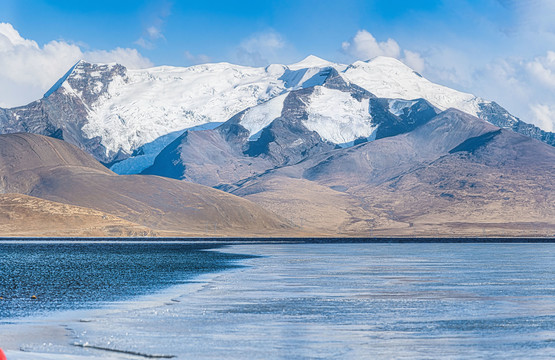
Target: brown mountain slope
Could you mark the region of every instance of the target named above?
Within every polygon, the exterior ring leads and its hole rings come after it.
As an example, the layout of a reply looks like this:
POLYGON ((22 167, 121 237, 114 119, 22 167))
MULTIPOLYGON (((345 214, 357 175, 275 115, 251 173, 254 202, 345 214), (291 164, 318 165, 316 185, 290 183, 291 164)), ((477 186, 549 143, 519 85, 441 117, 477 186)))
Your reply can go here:
POLYGON ((353 236, 395 235, 448 236, 543 236, 555 234, 555 148, 516 133, 497 128, 478 119, 454 110, 449 110, 439 115, 428 123, 409 133, 367 143, 347 149, 336 150, 286 168, 278 169, 237 184, 233 193, 253 201, 315 232, 353 236), (295 211, 299 205, 304 211, 295 211))
POLYGON ((0 191, 4 193, 20 193, 51 201, 84 207, 112 215, 133 223, 150 228, 162 235, 207 235, 260 236, 270 233, 284 233, 290 229, 289 225, 273 214, 247 200, 205 186, 154 176, 118 176, 104 167, 91 157, 74 146, 60 140, 32 134, 0 135, 0 191))
POLYGON ((135 224, 109 214, 87 208, 64 204, 19 194, 1 194, 0 199, 0 236, 20 236, 33 237, 56 236, 75 237, 79 236, 90 237, 150 236, 156 235, 146 227, 135 224))

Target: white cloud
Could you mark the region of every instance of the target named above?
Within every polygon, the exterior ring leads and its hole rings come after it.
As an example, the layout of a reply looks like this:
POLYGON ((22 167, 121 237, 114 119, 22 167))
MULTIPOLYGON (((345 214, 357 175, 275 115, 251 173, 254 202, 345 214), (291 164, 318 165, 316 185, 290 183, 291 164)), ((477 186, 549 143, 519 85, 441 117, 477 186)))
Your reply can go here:
POLYGON ((532 113, 534 116, 533 120, 536 125, 543 129, 547 131, 553 132, 555 129, 555 106, 548 105, 544 104, 532 104, 530 106, 532 113))
POLYGON ((550 89, 555 90, 555 51, 548 51, 546 56, 536 58, 532 61, 528 62, 525 66, 527 70, 533 79, 539 83, 550 89))
POLYGON ((5 51, 15 46, 21 46, 38 48, 37 43, 31 40, 27 40, 21 37, 19 33, 15 30, 11 24, 7 23, 0 23, 0 51, 5 51))
POLYGON ((171 14, 172 2, 163 0, 157 2, 156 6, 157 8, 151 10, 151 17, 147 26, 144 28, 142 36, 133 43, 140 46, 148 50, 154 49, 158 40, 165 40, 162 29, 167 17, 171 14))
POLYGON ((155 42, 160 39, 165 39, 165 38, 159 25, 151 25, 144 30, 144 36, 141 37, 134 42, 137 45, 149 50, 156 48, 155 42))
POLYGON ((146 38, 141 37, 134 42, 134 44, 138 45, 145 49, 150 50, 154 48, 155 47, 153 43, 153 42, 150 41, 145 39, 146 38))
POLYGON ((494 100, 525 122, 531 123, 547 131, 554 131, 555 127, 555 52, 547 51, 545 56, 536 57, 532 59, 518 59, 514 58, 498 59, 487 65, 474 73, 474 86, 479 95, 494 100))
POLYGON ((402 50, 398 43, 393 39, 390 38, 385 41, 380 42, 370 33, 366 30, 359 30, 351 40, 343 42, 341 47, 344 54, 345 54, 350 58, 347 60, 368 60, 378 56, 385 56, 399 59, 413 69, 419 72, 423 71, 425 67, 425 62, 419 53, 408 50, 402 50))
POLYGON ((400 47, 396 41, 392 39, 382 42, 378 42, 372 34, 365 30, 359 30, 351 40, 342 43, 342 50, 347 54, 359 60, 368 60, 377 56, 386 56, 395 58, 399 58, 401 53, 400 47))
POLYGON ((24 39, 12 25, 7 23, 0 23, 0 107, 12 107, 26 104, 39 98, 74 64, 81 59, 89 61, 102 63, 117 62, 131 68, 139 68, 152 66, 151 62, 134 49, 117 48, 112 50, 83 51, 79 46, 61 41, 52 41, 41 47, 35 41, 24 39))
POLYGON ((148 35, 151 39, 156 39, 163 38, 163 35, 160 28, 155 26, 151 26, 147 28, 146 31, 148 35))
POLYGON ((252 66, 265 66, 272 62, 274 62, 278 59, 281 58, 280 53, 287 45, 285 41, 281 35, 273 31, 268 31, 270 32, 258 33, 242 41, 236 49, 233 60, 240 64, 252 66))
POLYGON ((212 61, 210 57, 204 54, 196 54, 198 55, 193 54, 188 51, 185 51, 184 54, 185 58, 187 59, 189 63, 194 65, 199 64, 203 64, 208 63, 212 61))
POLYGON ((406 66, 407 65, 417 72, 422 72, 425 68, 425 62, 424 60, 419 53, 413 52, 408 50, 404 50, 404 58, 401 60, 405 62, 406 66))

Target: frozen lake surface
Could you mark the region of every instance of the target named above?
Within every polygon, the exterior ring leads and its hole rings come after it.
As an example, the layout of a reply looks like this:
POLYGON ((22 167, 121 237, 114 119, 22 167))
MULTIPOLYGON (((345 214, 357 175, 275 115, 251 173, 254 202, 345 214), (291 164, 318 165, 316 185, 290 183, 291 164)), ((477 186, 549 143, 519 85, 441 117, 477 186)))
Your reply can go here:
POLYGON ((555 244, 374 244, 253 244, 229 246, 204 252, 226 254, 243 266, 198 276, 194 282, 182 283, 148 295, 111 303, 99 309, 58 312, 42 317, 27 317, 0 326, 0 347, 8 348, 8 359, 138 359, 145 356, 174 357, 181 359, 377 359, 486 359, 551 359, 555 357, 555 244), (246 258, 240 254, 258 255, 246 258))

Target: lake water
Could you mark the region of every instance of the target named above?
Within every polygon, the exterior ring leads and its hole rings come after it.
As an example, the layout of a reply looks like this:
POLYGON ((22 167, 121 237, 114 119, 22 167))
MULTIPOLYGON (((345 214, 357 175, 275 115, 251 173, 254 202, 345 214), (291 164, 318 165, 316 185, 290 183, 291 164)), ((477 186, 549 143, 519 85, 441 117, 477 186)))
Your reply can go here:
POLYGON ((220 271, 233 266, 232 261, 248 258, 244 256, 203 250, 216 248, 216 245, 186 244, 173 242, 159 243, 133 242, 80 242, 24 241, 22 242, 0 242, 0 298, 0 323, 14 317, 29 316, 54 311, 98 307, 105 303, 124 300, 158 291, 175 285, 184 283, 204 273, 220 271))
MULTIPOLYGON (((63 354, 77 358, 138 358, 132 354, 175 356, 184 359, 318 359, 322 358, 345 359, 501 359, 510 358, 551 359, 555 357, 555 244, 260 244, 231 245, 202 252, 204 245, 170 244, 128 248, 130 255, 121 262, 121 251, 107 251, 103 244, 83 245, 88 251, 70 244, 59 245, 64 251, 39 250, 50 254, 49 263, 59 254, 77 266, 91 257, 103 258, 102 266, 88 265, 106 281, 123 287, 140 270, 150 278, 147 285, 133 285, 133 289, 96 301, 127 300, 113 304, 109 310, 87 310, 46 320, 28 320, 0 326, 0 346, 3 334, 25 333, 31 327, 63 327, 65 334, 59 341, 23 340, 17 346, 26 352, 10 350, 7 357, 15 359, 62 358, 63 354), (159 295, 151 297, 148 302, 133 299, 132 294, 147 294, 157 290, 159 295), (170 258, 175 267, 158 266, 155 257, 170 258), (205 274, 188 284, 194 274, 205 274), (179 266, 181 257, 187 259, 179 266), (211 269, 211 262, 219 264, 211 269), (203 273, 212 269, 217 273, 203 273)), ((39 266, 49 257, 25 255, 27 245, 18 245, 9 249, 13 257, 27 258, 32 263, 22 264, 18 274, 27 273, 32 265, 35 272, 55 272, 54 268, 39 266)), ((82 298, 71 298, 64 307, 87 306, 82 298)))

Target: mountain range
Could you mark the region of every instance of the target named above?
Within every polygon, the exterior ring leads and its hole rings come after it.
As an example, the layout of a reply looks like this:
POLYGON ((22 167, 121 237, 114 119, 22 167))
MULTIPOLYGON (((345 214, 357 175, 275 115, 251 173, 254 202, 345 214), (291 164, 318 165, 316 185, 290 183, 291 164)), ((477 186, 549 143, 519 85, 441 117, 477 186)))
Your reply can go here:
MULTIPOLYGON (((62 220, 51 222, 52 233, 68 234, 84 228, 79 234, 159 235, 312 236, 522 236, 549 235, 555 233, 555 200, 552 189, 555 172, 555 135, 520 120, 494 102, 434 84, 396 59, 380 57, 347 65, 333 63, 311 56, 298 63, 254 68, 223 63, 198 65, 186 68, 166 67, 132 70, 117 64, 76 63, 40 100, 18 108, 0 109, 0 133, 9 134, 0 136, 1 190, 5 194, 0 203, 14 215, 26 213, 28 218, 47 218, 48 209, 62 220)), ((0 227, 18 233, 19 229, 10 217, 0 227)))

